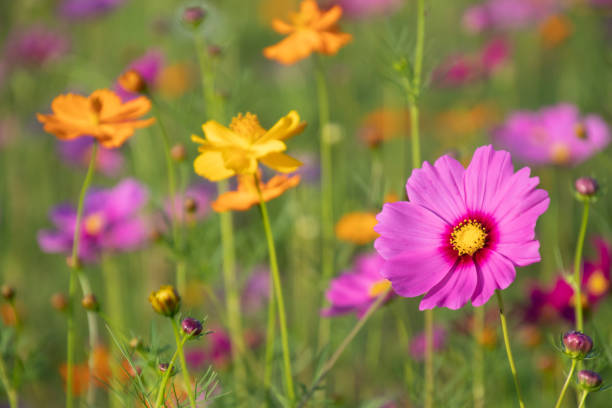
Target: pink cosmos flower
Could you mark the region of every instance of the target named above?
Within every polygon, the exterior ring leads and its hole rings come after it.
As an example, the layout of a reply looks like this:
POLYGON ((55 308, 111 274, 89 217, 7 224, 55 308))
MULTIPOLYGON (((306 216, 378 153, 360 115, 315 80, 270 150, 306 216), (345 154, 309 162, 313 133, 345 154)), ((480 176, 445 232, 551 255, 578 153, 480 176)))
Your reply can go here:
POLYGON ((381 274, 390 281, 395 292, 400 296, 413 297, 425 294, 420 304, 420 310, 442 307, 457 309, 471 301, 473 306, 481 306, 487 302, 496 289, 505 289, 515 280, 516 266, 525 266, 540 261, 539 243, 535 238, 536 219, 548 208, 549 200, 547 192, 536 188, 539 182, 538 177, 530 177, 530 168, 523 168, 514 173, 510 153, 503 151, 495 151, 490 145, 477 148, 467 169, 449 155, 442 156, 432 165, 425 161, 422 168, 414 170, 406 185, 409 200, 385 204, 377 217, 379 223, 374 229, 381 235, 375 242, 375 248, 385 261, 381 274))
POLYGON ((209 364, 213 364, 217 367, 222 367, 228 364, 231 359, 231 354, 232 344, 228 333, 222 328, 218 326, 213 326, 210 330, 211 332, 205 336, 206 345, 186 350, 185 355, 186 361, 188 365, 197 370, 204 368, 209 364))
MULTIPOLYGON (((94 141, 92 137, 80 137, 80 138, 68 141, 58 141, 58 150, 61 157, 67 162, 71 164, 85 169, 89 164, 91 156, 91 151, 94 141)), ((116 149, 106 149, 100 146, 97 153, 96 160, 96 170, 107 176, 116 176, 122 168, 124 160, 122 154, 116 149)))
POLYGON ((463 26, 468 32, 479 33, 485 30, 495 29, 500 30, 511 30, 521 28, 540 21, 557 12, 562 8, 561 2, 557 0, 487 0, 466 10, 463 17, 463 26))
POLYGON ((7 39, 6 39, 3 58, 6 62, 5 70, 9 70, 15 67, 38 68, 46 64, 54 61, 65 55, 69 49, 69 41, 63 34, 42 25, 34 25, 32 26, 19 28, 10 33, 7 39))
MULTIPOLYGON (((358 256, 353 269, 345 272, 338 277, 332 280, 326 295, 327 300, 332 304, 330 308, 322 310, 321 314, 326 317, 335 316, 354 312, 360 318, 364 315, 377 298, 389 288, 390 282, 383 277, 380 272, 384 261, 377 253, 358 256)), ((393 295, 390 293, 389 298, 393 295)))
MULTIPOLYGON (((186 189, 184 193, 175 197, 174 202, 174 219, 180 223, 192 223, 200 220, 208 216, 211 210, 211 200, 215 193, 215 188, 213 184, 206 181, 202 181, 193 184, 186 189), (187 211, 186 206, 187 200, 191 200, 195 208, 191 211, 187 211)), ((171 212, 172 206, 171 200, 168 198, 165 205, 165 213, 169 216, 171 212)))
POLYGON ((578 109, 570 104, 565 103, 550 107, 544 108, 537 112, 525 111, 519 111, 510 115, 502 125, 493 131, 493 139, 495 145, 508 150, 516 157, 530 165, 546 165, 550 164, 565 165, 577 165, 586 160, 607 146, 610 141, 610 131, 605 122, 598 116, 590 114, 585 116, 581 116, 578 109))
POLYGON ((73 20, 78 20, 98 17, 110 12, 126 1, 124 0, 64 0, 59 7, 60 14, 65 18, 73 20))
POLYGON ((241 301, 243 310, 247 313, 252 314, 256 313, 266 305, 270 296, 270 272, 268 266, 259 266, 254 268, 242 291, 241 301))
MULTIPOLYGON (((126 70, 133 70, 139 73, 149 89, 153 88, 158 77, 164 65, 164 57, 160 50, 151 50, 128 65, 126 70)), ((115 90, 124 102, 136 98, 139 94, 125 90, 119 83, 116 83, 115 90)))
MULTIPOLYGON (((136 180, 130 179, 125 179, 111 189, 90 189, 85 198, 81 230, 81 236, 79 250, 79 258, 87 262, 96 261, 102 253, 117 251, 121 252, 133 250, 142 246, 147 240, 149 235, 147 226, 139 213, 148 200, 148 193, 146 188, 136 180)), ((44 252, 70 254, 72 250, 73 239, 76 223, 76 209, 70 205, 61 205, 52 210, 50 217, 56 229, 52 230, 43 230, 38 233, 38 242, 44 252)))
MULTIPOLYGON (((425 333, 421 332, 413 337, 410 342, 409 348, 410 354, 413 359, 417 361, 423 361, 425 354, 426 342, 425 333)), ((434 327, 433 336, 433 347, 434 351, 439 351, 445 348, 446 344, 447 336, 446 330, 442 327, 438 326, 439 327, 434 327)))
POLYGON ((338 0, 334 3, 338 3, 349 18, 365 18, 377 15, 390 13, 400 8, 402 4, 403 0, 338 0))

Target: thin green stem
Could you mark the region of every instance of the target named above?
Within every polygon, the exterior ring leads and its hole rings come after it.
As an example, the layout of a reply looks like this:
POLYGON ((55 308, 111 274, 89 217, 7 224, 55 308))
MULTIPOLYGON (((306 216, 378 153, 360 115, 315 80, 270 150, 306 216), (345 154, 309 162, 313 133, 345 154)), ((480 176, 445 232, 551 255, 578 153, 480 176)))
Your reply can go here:
POLYGON ((263 198, 259 184, 259 178, 255 175, 255 183, 260 200, 259 204, 267 242, 268 246, 269 258, 275 297, 275 302, 277 305, 283 355, 283 359, 285 382, 287 397, 292 404, 295 400, 295 393, 293 383, 289 343, 288 339, 286 319, 285 308, 278 266, 275 246, 266 204, 263 198))
POLYGON ((391 289, 389 288, 384 293, 380 294, 377 300, 373 303, 365 314, 361 317, 353 328, 344 339, 331 357, 323 366, 321 370, 306 393, 302 398, 297 408, 303 408, 315 391, 320 383, 332 369, 346 348, 352 341, 373 314, 385 301, 391 289))
POLYGON ((73 383, 74 348, 75 338, 74 308, 77 285, 77 279, 80 268, 78 256, 78 252, 80 239, 80 231, 85 195, 93 177, 96 161, 98 146, 95 142, 92 148, 90 161, 86 175, 80 192, 77 210, 71 258, 71 268, 69 286, 69 299, 70 305, 67 315, 67 362, 66 385, 66 408, 73 408, 73 397, 72 393, 73 383))
POLYGON ((567 389, 572 378, 577 365, 577 361, 576 359, 572 359, 571 366, 570 370, 567 376, 559 396, 555 405, 555 408, 560 408, 565 395, 567 389))
POLYGON ((425 318, 425 408, 432 408, 434 404, 434 375, 433 354, 434 349, 433 332, 433 325, 434 319, 433 310, 427 310, 424 312, 425 318))
MULTIPOLYGON (((321 249, 322 283, 325 284, 334 276, 334 247, 333 202, 333 170, 331 137, 329 134, 329 103, 327 84, 325 73, 320 60, 316 60, 315 78, 316 80, 319 114, 319 121, 321 169, 321 226, 322 236, 321 249)), ((328 343, 330 332, 330 323, 329 319, 319 319, 318 342, 319 348, 328 343)))
POLYGON ((264 382, 264 390, 266 393, 269 391, 271 383, 271 378, 274 354, 276 323, 274 291, 274 283, 270 279, 269 286, 270 284, 269 293, 270 294, 268 303, 267 318, 266 342, 265 357, 264 382))
POLYGON ((206 50, 206 43, 204 38, 197 33, 194 33, 194 40, 198 61, 200 68, 200 73, 206 113, 209 118, 214 118, 222 121, 220 105, 218 102, 218 97, 215 92, 215 73, 211 63, 205 54, 206 50))
MULTIPOLYGON (((168 365, 167 369, 164 373, 160 385, 158 389, 154 407, 157 408, 161 407, 164 402, 165 392, 166 387, 175 365, 175 362, 179 352, 178 346, 168 365)), ((185 335, 181 341, 181 348, 189 337, 186 336, 185 335)))
POLYGON ((191 377, 189 373, 184 354, 183 347, 184 343, 184 339, 181 339, 181 334, 179 329, 178 324, 175 318, 171 318, 174 333, 176 342, 178 355, 181 365, 181 370, 183 374, 185 385, 186 391, 188 395, 190 403, 191 408, 197 408, 195 397, 192 387, 191 381, 191 377))
POLYGON ((3 358, 0 355, 0 379, 5 389, 9 402, 10 408, 18 408, 18 395, 16 390, 13 386, 9 378, 7 369, 3 358))
POLYGON ((588 200, 585 200, 584 205, 580 229, 574 259, 574 286, 575 292, 574 301, 574 305, 576 320, 576 327, 578 331, 583 331, 583 315, 582 292, 582 282, 581 271, 582 255, 586 232, 588 221, 590 204, 588 200))
POLYGON ((473 362, 474 366, 473 389, 473 398, 474 408, 484 408, 485 404, 484 371, 484 351, 481 339, 484 327, 485 311, 484 306, 475 308, 473 317, 474 321, 473 327, 474 349, 474 357, 473 362))
POLYGON ((586 391, 587 390, 583 391, 582 395, 581 395, 579 403, 578 408, 584 408, 585 406, 585 402, 587 397, 589 393, 590 392, 586 391))
POLYGON ((519 404, 519 408, 525 408, 525 406, 521 392, 519 382, 515 365, 513 357, 509 338, 505 314, 503 301, 501 291, 497 290, 495 291, 498 303, 501 324, 503 335, 507 356, 509 362, 510 368, 513 378, 519 404))
MULTIPOLYGON (((87 316, 89 340, 89 352, 88 365, 90 372, 94 372, 95 360, 95 349, 98 343, 99 337, 98 328, 96 318, 96 312, 92 311, 87 311, 87 316)), ((81 288, 82 295, 93 294, 89 280, 86 275, 79 270, 77 270, 79 281, 81 288)), ((90 381, 88 385, 86 400, 88 406, 95 406, 96 390, 94 382, 90 381)))

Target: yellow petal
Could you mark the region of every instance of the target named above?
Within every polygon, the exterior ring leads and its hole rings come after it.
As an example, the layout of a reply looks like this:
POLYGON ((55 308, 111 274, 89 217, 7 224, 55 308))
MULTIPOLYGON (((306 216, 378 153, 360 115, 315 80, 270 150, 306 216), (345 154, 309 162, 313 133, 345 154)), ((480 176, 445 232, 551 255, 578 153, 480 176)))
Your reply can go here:
POLYGON ((201 144, 206 144, 206 140, 194 134, 191 135, 191 140, 196 143, 201 144))
POLYGON ((260 162, 265 165, 277 171, 284 173, 289 173, 294 171, 298 169, 302 164, 300 161, 294 158, 283 153, 272 153, 264 157, 260 158, 260 162))
POLYGON ((248 146, 248 142, 240 137, 231 130, 215 121, 209 121, 201 125, 206 138, 211 144, 221 147, 240 147, 244 148, 248 146))
POLYGON ((286 144, 278 140, 270 140, 264 143, 256 143, 251 146, 251 150, 255 157, 259 158, 267 155, 273 153, 281 152, 286 150, 286 144))
POLYGON ((225 167, 223 157, 221 152, 213 151, 206 151, 199 155, 194 162, 194 169, 197 174, 212 181, 219 181, 227 178, 233 176, 235 172, 225 167))
POLYGON ((299 115, 296 111, 292 110, 286 116, 282 118, 259 139, 256 143, 261 143, 273 140, 284 140, 291 137, 300 132, 305 128, 306 124, 305 122, 300 123, 300 119, 299 115))

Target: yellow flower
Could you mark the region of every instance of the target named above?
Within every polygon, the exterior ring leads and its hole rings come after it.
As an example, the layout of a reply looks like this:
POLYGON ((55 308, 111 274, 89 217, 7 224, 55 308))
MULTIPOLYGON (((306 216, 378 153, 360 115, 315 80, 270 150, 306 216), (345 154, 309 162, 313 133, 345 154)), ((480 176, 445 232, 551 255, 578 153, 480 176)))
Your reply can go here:
POLYGON ((366 244, 376 239, 379 235, 373 230, 377 223, 376 216, 374 213, 366 212, 350 212, 352 213, 345 214, 338 222, 335 227, 336 236, 339 240, 361 245, 366 244))
POLYGON ((154 310, 158 313, 170 317, 172 317, 179 311, 181 299, 178 293, 174 287, 170 285, 165 285, 160 287, 160 289, 151 293, 148 299, 154 310))
POLYGON ((303 163, 283 153, 287 149, 284 140, 302 132, 307 123, 301 121, 297 112, 291 111, 268 130, 263 129, 256 116, 250 113, 240 114, 234 118, 228 128, 215 121, 209 121, 202 125, 205 139, 192 134, 192 140, 200 145, 198 150, 200 154, 194 162, 194 169, 197 174, 212 181, 219 181, 238 174, 256 174, 259 163, 283 173, 289 173, 294 171, 303 163))

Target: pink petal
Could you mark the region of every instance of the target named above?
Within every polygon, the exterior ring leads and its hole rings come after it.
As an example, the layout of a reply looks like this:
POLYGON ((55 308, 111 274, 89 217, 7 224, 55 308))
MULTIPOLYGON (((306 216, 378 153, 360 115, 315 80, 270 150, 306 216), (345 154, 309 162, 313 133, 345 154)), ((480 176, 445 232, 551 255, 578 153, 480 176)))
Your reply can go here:
POLYGON ((507 258, 516 266, 526 266, 540 261, 541 259, 539 251, 540 246, 539 241, 534 240, 520 243, 498 243, 494 251, 507 258))
POLYGON ((421 310, 431 309, 435 307, 445 307, 455 310, 460 308, 465 305, 472 296, 477 285, 477 273, 473 260, 469 259, 465 261, 460 261, 447 273, 445 277, 429 290, 420 303, 419 308, 421 310))
POLYGON ((478 254, 475 259, 477 274, 477 284, 471 299, 473 306, 477 307, 486 303, 497 289, 503 290, 509 286, 514 281, 516 273, 514 266, 509 260, 496 252, 486 249, 482 249, 478 254))

